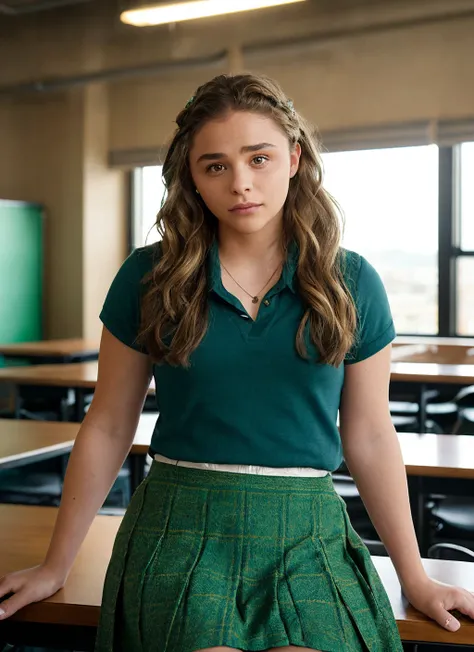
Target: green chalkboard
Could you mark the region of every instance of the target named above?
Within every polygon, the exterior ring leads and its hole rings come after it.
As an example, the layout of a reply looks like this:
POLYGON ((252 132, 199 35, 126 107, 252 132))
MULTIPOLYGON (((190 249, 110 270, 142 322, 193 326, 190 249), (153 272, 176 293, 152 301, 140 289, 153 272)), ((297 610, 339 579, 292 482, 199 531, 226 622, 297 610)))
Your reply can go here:
POLYGON ((0 200, 0 343, 9 343, 41 340, 43 336, 42 318, 43 272, 43 211, 41 206, 29 203, 0 200))

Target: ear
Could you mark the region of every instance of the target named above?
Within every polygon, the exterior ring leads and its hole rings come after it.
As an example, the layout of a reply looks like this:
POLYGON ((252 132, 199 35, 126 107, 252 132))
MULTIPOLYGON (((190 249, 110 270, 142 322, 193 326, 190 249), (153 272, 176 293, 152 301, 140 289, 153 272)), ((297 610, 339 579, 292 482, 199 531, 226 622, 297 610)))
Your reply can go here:
POLYGON ((290 154, 290 178, 293 178, 296 174, 298 172, 301 155, 301 147, 300 143, 296 143, 294 148, 290 154))

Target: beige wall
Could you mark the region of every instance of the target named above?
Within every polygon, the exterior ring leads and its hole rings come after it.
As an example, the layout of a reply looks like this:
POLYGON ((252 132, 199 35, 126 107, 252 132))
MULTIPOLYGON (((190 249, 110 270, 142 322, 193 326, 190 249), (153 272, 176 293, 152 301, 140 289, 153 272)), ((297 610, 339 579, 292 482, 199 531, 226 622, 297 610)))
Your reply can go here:
POLYGON ((85 104, 83 154, 83 203, 82 232, 83 252, 83 290, 82 294, 83 306, 83 320, 82 335, 89 339, 98 339, 101 327, 98 317, 105 295, 118 266, 126 254, 125 205, 125 193, 123 172, 108 168, 108 123, 109 119, 108 88, 102 85, 92 85, 85 90, 84 97, 85 104))
POLYGON ((0 26, 0 60, 9 64, 0 66, 0 197, 44 202, 47 212, 46 265, 46 324, 48 337, 95 336, 100 328, 97 315, 108 284, 126 252, 125 178, 122 172, 109 170, 107 162, 108 151, 158 147, 167 142, 174 129, 174 117, 198 85, 216 73, 240 67, 276 76, 301 111, 324 131, 347 127, 434 118, 474 116, 474 1, 444 0, 447 13, 456 5, 472 6, 472 17, 388 30, 387 23, 404 19, 430 7, 442 7, 443 0, 403 2, 365 1, 366 7, 356 8, 354 1, 310 2, 282 10, 179 26, 141 31, 123 26, 110 16, 116 2, 105 0, 62 13, 46 12, 35 17, 0 26), (235 56, 232 64, 156 75, 152 77, 66 90, 60 93, 2 99, 1 90, 8 85, 122 66, 130 67, 150 62, 180 60, 210 55, 240 43, 247 45, 320 34, 310 47, 244 58, 241 64, 235 56), (342 35, 351 26, 358 28, 376 23, 386 26, 365 37, 342 35))
POLYGON ((81 99, 76 92, 63 96, 50 96, 33 100, 0 104, 0 197, 5 198, 39 202, 45 206, 45 332, 52 337, 79 335, 81 331, 82 311, 82 243, 81 239, 82 225, 81 119, 82 115, 81 99))
POLYGON ((47 95, 35 99, 0 103, 0 197, 39 202, 45 206, 45 290, 44 313, 45 333, 48 338, 73 337, 98 337, 100 330, 98 316, 105 293, 113 275, 126 253, 123 172, 108 169, 108 89, 90 86, 87 90, 75 90, 55 96, 47 95))
MULTIPOLYGON (((323 131, 349 127, 426 119, 474 116, 474 19, 464 20, 414 28, 365 37, 345 38, 331 45, 276 57, 245 57, 245 69, 271 75, 279 80, 300 111, 323 131)), ((219 70, 201 71, 197 73, 164 76, 160 78, 125 82, 110 86, 111 100, 110 147, 115 150, 157 146, 166 142, 172 132, 174 117, 197 86, 219 70)))

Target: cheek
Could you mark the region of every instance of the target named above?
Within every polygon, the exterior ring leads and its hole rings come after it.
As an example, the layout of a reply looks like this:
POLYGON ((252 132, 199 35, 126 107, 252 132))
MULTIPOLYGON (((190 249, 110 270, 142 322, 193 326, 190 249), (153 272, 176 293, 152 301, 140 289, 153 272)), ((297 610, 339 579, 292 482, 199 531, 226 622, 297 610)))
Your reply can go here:
POLYGON ((211 212, 218 217, 227 211, 229 203, 229 194, 223 183, 214 179, 212 183, 206 182, 200 185, 200 190, 201 198, 211 212))
POLYGON ((225 190, 224 185, 221 181, 214 179, 211 183, 205 181, 201 184, 200 189, 201 195, 207 204, 211 203, 215 205, 221 203, 225 194, 225 190))
POLYGON ((277 173, 270 174, 267 182, 268 186, 271 190, 272 195, 275 201, 281 201, 281 197, 285 198, 288 192, 290 179, 289 175, 290 173, 289 167, 282 166, 277 173))

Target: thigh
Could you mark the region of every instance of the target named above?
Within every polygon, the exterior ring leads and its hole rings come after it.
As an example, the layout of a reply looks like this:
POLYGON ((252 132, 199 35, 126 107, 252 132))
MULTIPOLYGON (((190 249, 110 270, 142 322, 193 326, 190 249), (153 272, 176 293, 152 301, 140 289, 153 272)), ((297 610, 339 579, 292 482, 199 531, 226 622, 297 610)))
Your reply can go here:
POLYGON ((222 647, 216 647, 201 649, 195 652, 241 652, 241 651, 234 648, 224 647, 220 646, 222 647))
POLYGON ((294 652, 321 652, 320 651, 312 649, 313 648, 306 648, 291 646, 285 646, 287 647, 273 648, 270 649, 266 652, 294 652))

